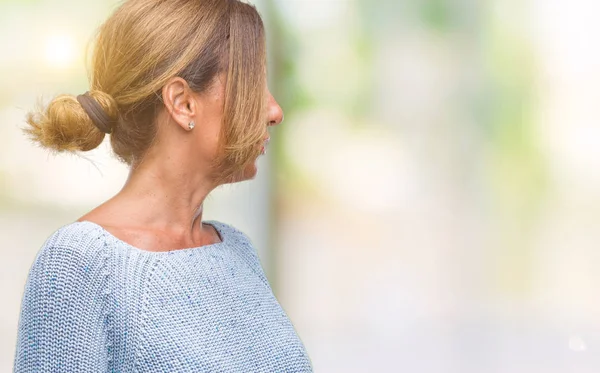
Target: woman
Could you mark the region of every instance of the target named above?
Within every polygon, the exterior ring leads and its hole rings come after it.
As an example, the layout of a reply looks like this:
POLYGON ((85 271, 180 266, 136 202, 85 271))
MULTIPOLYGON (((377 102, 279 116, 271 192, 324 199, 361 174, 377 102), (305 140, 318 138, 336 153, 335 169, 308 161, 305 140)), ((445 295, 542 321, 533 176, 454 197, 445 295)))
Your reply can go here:
POLYGON ((128 179, 120 193, 74 222, 59 229, 48 239, 36 257, 27 280, 19 324, 14 372, 312 372, 310 360, 293 326, 271 291, 254 248, 244 234, 229 225, 213 221, 202 223, 202 204, 208 193, 221 184, 251 179, 257 171, 255 163, 268 141, 268 127, 282 122, 282 111, 267 89, 263 24, 255 8, 236 0, 127 0, 100 28, 93 56, 90 91, 77 97, 62 95, 53 100, 45 110, 29 115, 27 132, 37 143, 57 151, 87 151, 97 147, 108 133, 115 154, 132 168, 128 179))

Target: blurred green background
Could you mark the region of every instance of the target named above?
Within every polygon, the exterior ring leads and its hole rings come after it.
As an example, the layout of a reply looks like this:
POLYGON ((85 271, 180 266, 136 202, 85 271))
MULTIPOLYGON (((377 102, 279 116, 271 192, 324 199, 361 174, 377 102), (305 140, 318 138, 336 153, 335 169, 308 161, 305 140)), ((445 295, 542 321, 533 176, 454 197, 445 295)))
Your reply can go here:
MULTIPOLYGON (((257 180, 221 188, 208 199, 205 218, 225 221, 247 232, 254 242, 276 294, 304 342, 317 372, 600 372, 600 191, 600 129, 596 117, 600 91, 599 2, 590 0, 256 0, 255 4, 265 20, 269 42, 269 85, 285 112, 285 123, 273 129, 269 154, 260 161, 257 180)), ((45 102, 58 93, 80 94, 86 91, 85 49, 95 30, 118 4, 114 1, 32 0, 0 0, 0 276, 2 305, 0 312, 0 371, 11 370, 21 296, 27 273, 37 250, 54 230, 72 221, 119 190, 128 171, 111 156, 107 146, 83 155, 52 155, 30 144, 20 131, 25 115, 40 98, 45 102)))

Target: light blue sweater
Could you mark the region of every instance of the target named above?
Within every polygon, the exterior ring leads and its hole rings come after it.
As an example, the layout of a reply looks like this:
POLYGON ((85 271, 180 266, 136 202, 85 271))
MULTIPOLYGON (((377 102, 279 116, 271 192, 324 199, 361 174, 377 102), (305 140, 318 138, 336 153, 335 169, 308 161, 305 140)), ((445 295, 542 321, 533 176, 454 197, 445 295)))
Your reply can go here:
POLYGON ((72 373, 129 372, 312 372, 310 359, 292 324, 273 294, 254 247, 242 232, 226 224, 209 221, 221 235, 222 242, 207 246, 163 252, 144 251, 121 241, 98 225, 90 222, 77 222, 62 227, 49 238, 39 252, 30 270, 25 289, 19 323, 14 372, 72 373))

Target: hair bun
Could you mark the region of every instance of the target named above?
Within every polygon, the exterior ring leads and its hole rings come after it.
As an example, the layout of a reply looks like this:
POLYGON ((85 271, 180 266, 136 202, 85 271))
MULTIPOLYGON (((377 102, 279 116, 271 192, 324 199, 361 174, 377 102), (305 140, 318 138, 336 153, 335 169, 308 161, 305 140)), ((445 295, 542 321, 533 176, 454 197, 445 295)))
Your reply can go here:
MULTIPOLYGON (((86 111, 75 97, 71 95, 60 95, 53 99, 46 107, 30 113, 27 116, 26 121, 29 126, 24 129, 31 139, 44 147, 57 151, 88 151, 100 146, 106 134, 100 130, 86 111)), ((92 97, 108 118, 113 127, 118 121, 118 110, 115 100, 107 93, 93 90, 87 94, 92 97)))
POLYGON ((100 131, 107 134, 110 134, 117 123, 118 119, 117 115, 109 116, 100 103, 99 99, 102 100, 104 101, 106 107, 111 108, 116 107, 116 103, 112 97, 100 91, 96 91, 96 95, 100 99, 94 98, 89 91, 84 94, 77 96, 77 100, 93 122, 100 131))

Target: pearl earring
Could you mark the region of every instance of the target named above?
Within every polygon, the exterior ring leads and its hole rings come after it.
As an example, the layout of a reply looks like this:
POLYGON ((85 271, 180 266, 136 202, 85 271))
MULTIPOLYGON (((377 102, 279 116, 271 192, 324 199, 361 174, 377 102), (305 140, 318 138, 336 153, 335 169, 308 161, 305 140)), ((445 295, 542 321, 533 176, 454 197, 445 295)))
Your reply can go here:
POLYGON ((188 125, 189 130, 192 130, 195 126, 195 125, 194 121, 191 121, 188 125))

